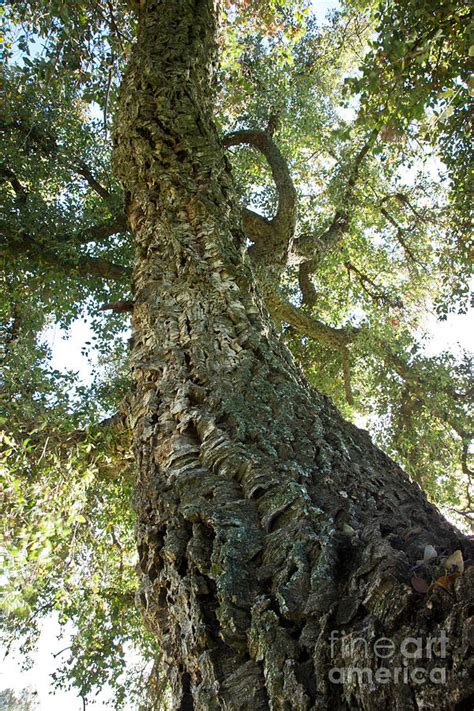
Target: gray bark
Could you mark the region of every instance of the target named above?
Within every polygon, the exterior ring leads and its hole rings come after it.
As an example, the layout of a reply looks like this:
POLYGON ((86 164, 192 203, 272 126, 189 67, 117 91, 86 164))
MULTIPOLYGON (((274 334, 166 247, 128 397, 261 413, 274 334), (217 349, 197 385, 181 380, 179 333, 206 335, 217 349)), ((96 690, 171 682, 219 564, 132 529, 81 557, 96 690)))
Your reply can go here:
MULTIPOLYGON (((458 708, 473 693, 472 620, 472 567, 457 578, 451 592, 435 584, 427 595, 415 592, 409 580, 428 543, 445 555, 468 545, 397 466, 371 443, 368 434, 343 421, 327 399, 311 390, 276 333, 259 294, 245 249, 245 238, 228 165, 212 120, 212 68, 215 57, 218 9, 213 0, 141 1, 138 36, 123 84, 120 109, 115 126, 115 169, 124 183, 136 251, 133 285, 133 391, 131 416, 138 470, 137 486, 138 538, 142 584, 140 598, 146 623, 155 632, 167 663, 175 709, 377 709, 458 708), (329 681, 329 668, 356 665, 375 670, 381 663, 371 649, 361 656, 361 643, 349 651, 328 644, 331 630, 369 640, 387 636, 398 648, 404 638, 448 633, 448 657, 443 660, 420 659, 415 663, 428 669, 442 660, 447 674, 446 684, 401 682, 372 684, 356 679, 340 685, 329 681)), ((402 663, 399 650, 392 663, 402 663)))

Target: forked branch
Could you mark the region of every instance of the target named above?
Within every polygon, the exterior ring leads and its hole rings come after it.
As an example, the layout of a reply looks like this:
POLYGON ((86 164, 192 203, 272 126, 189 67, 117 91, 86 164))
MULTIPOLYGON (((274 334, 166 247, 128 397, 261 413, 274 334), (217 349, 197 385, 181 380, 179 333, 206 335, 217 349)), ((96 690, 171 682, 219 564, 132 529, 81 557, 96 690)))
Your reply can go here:
POLYGON ((293 247, 294 261, 299 264, 299 282, 305 305, 314 306, 316 294, 310 278, 317 270, 321 260, 327 253, 337 245, 347 232, 350 226, 355 196, 355 188, 363 162, 376 141, 379 131, 375 128, 370 134, 368 139, 358 152, 351 167, 341 202, 341 207, 337 209, 328 228, 321 234, 312 234, 304 235, 295 240, 293 247))

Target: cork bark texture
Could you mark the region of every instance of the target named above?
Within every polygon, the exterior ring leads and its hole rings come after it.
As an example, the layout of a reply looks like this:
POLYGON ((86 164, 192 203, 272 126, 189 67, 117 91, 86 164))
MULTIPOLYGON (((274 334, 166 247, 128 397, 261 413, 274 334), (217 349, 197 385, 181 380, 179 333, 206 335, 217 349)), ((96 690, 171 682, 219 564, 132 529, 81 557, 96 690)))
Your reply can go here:
MULTIPOLYGON (((139 30, 124 81, 115 129, 115 169, 124 184, 135 247, 131 422, 137 462, 137 533, 141 575, 140 602, 147 625, 155 632, 165 657, 175 709, 279 709, 456 709, 470 708, 473 685, 473 570, 468 565, 449 590, 435 584, 427 594, 417 593, 410 580, 427 544, 446 556, 461 548, 464 561, 468 559, 467 543, 441 516, 399 467, 373 445, 366 433, 343 421, 327 399, 311 390, 279 338, 259 296, 260 288, 246 252, 246 240, 224 150, 212 121, 213 65, 216 57, 219 7, 213 0, 147 0, 138 4, 139 30), (385 636, 397 644, 404 638, 439 634, 442 629, 448 634, 446 684, 390 682, 379 686, 355 679, 342 684, 330 683, 329 668, 358 664, 376 670, 381 660, 370 651, 360 660, 361 645, 351 651, 329 643, 331 631, 370 641, 385 636)), ((416 661, 428 669, 436 660, 416 661)))

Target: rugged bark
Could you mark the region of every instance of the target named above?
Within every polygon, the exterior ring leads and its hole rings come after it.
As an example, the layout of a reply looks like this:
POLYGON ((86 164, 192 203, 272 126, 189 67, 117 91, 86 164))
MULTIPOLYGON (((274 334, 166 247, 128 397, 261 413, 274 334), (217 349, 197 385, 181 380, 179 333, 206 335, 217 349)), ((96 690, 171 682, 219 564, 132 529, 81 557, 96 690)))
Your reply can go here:
POLYGON ((366 433, 344 422, 325 397, 310 390, 275 331, 255 287, 245 247, 245 238, 223 149, 212 123, 212 74, 218 18, 218 4, 212 0, 146 0, 139 3, 139 33, 123 85, 120 111, 115 125, 115 165, 127 191, 129 217, 135 241, 132 425, 139 473, 137 482, 138 540, 142 585, 140 597, 146 622, 156 634, 168 664, 175 709, 365 709, 468 708, 473 689, 471 635, 474 609, 468 605, 473 568, 467 568, 449 591, 437 584, 426 594, 417 593, 409 581, 426 545, 445 555, 467 545, 403 472, 372 444, 366 433), (408 660, 408 664, 429 668, 442 664, 448 677, 445 684, 392 681, 378 685, 356 677, 342 684, 330 683, 329 668, 351 666, 377 669, 382 663, 370 645, 366 656, 361 645, 330 645, 329 638, 343 631, 352 639, 390 638, 398 651, 386 666, 402 666, 400 644, 405 637, 447 634, 447 659, 408 660))

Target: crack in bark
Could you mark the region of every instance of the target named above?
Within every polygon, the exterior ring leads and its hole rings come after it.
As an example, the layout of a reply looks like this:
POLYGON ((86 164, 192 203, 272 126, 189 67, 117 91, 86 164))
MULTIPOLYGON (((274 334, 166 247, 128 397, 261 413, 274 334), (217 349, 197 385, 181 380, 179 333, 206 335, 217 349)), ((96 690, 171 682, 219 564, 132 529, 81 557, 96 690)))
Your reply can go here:
MULTIPOLYGON (((150 0, 141 4, 138 39, 124 81, 116 133, 115 166, 127 190, 136 248, 132 363, 134 394, 129 421, 133 431, 137 461, 137 532, 143 573, 142 606, 147 623, 156 635, 169 667, 170 685, 176 707, 191 695, 194 709, 317 710, 348 707, 375 711, 394 702, 406 710, 426 702, 441 708, 446 699, 453 705, 472 692, 462 667, 469 654, 463 642, 464 608, 474 576, 470 567, 457 582, 454 601, 438 588, 421 600, 409 584, 411 570, 427 544, 449 553, 462 546, 467 560, 468 542, 447 524, 396 464, 374 447, 366 433, 343 421, 325 397, 311 391, 276 333, 260 296, 256 293, 244 251, 245 239, 227 165, 212 120, 211 78, 218 14, 214 1, 160 3, 150 0), (453 631, 447 684, 441 690, 433 684, 411 690, 346 681, 342 685, 330 684, 329 669, 361 662, 358 653, 346 655, 339 644, 332 660, 328 641, 332 629, 369 641, 378 636, 390 636, 397 644, 406 636, 439 632, 443 624, 453 631), (189 24, 198 19, 202 30, 201 42, 189 44, 189 24), (139 135, 142 127, 153 136, 153 143, 139 135), (408 535, 415 522, 420 532, 412 539, 408 535), (173 145, 162 133, 181 137, 173 145)), ((347 335, 320 323, 317 331, 333 343, 347 342, 347 335)), ((363 665, 377 670, 380 661, 371 651, 363 665)))

